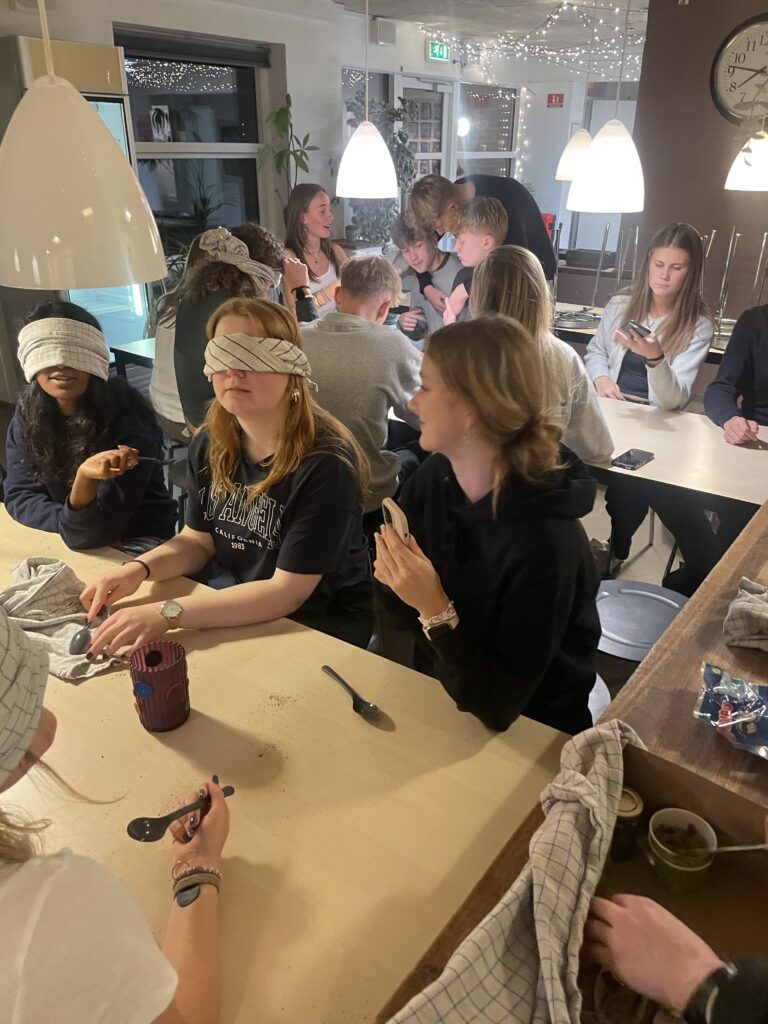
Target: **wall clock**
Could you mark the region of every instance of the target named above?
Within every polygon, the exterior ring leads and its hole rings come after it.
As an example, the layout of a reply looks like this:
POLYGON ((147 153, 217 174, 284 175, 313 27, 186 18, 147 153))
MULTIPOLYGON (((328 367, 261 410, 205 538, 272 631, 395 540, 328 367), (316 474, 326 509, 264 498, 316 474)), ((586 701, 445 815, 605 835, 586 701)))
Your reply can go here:
POLYGON ((768 118, 768 13, 756 16, 734 29, 720 46, 713 62, 710 77, 710 87, 713 100, 721 114, 733 123, 738 124, 755 119, 768 118))

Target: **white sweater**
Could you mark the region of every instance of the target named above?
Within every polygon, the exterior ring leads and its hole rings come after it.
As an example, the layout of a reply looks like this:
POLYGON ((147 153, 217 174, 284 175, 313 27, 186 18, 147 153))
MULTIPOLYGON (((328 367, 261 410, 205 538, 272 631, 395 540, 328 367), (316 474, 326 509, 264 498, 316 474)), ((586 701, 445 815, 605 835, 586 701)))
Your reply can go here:
MULTIPOLYGON (((671 358, 665 358, 656 366, 647 368, 650 403, 668 411, 684 408, 691 398, 692 389, 700 367, 710 348, 714 334, 714 325, 710 319, 700 315, 697 321, 690 341, 686 349, 671 358)), ((629 295, 616 295, 608 302, 596 333, 587 348, 584 360, 589 376, 593 381, 600 376, 607 376, 616 383, 627 348, 615 340, 615 332, 625 322, 625 315, 629 302, 629 295)), ((665 318, 647 318, 645 323, 655 331, 665 318)))
POLYGON ((554 335, 549 336, 553 344, 554 366, 548 366, 546 404, 559 411, 564 429, 562 442, 584 462, 597 463, 609 460, 615 447, 598 401, 597 395, 581 358, 575 349, 554 335))

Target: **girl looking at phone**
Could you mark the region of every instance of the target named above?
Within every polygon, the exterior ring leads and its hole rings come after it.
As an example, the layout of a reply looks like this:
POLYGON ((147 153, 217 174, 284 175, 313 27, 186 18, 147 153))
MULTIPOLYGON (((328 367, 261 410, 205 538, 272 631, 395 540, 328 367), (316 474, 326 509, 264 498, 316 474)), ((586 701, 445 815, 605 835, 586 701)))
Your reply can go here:
POLYGON ((420 420, 422 447, 433 453, 405 485, 398 500, 412 534, 406 544, 392 526, 385 525, 377 536, 375 571, 379 653, 437 678, 460 710, 473 713, 490 729, 502 731, 522 713, 573 735, 591 725, 587 699, 595 680, 594 655, 601 632, 595 602, 598 580, 586 535, 578 519, 592 509, 596 485, 579 461, 560 462, 560 424, 547 409, 541 359, 532 337, 515 321, 500 315, 444 327, 431 335, 421 368, 422 386, 409 404, 420 420))
POLYGON ((693 384, 710 347, 715 326, 701 294, 704 257, 702 241, 697 231, 686 223, 673 223, 656 233, 647 250, 641 273, 628 292, 614 296, 607 304, 597 332, 588 345, 584 362, 599 395, 619 400, 638 400, 670 410, 683 408, 690 399, 693 384), (651 329, 645 337, 629 326, 632 320, 651 329))

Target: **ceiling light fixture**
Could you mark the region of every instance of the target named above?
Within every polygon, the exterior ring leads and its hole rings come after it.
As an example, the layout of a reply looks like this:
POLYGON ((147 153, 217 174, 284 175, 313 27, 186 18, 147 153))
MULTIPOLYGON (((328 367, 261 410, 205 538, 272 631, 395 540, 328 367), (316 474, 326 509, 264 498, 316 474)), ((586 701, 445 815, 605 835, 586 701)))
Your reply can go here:
POLYGON ((631 135, 624 123, 618 118, 618 114, 631 0, 627 0, 622 57, 617 85, 614 118, 608 121, 595 136, 570 187, 566 207, 572 211, 594 213, 618 213, 642 211, 644 206, 644 179, 639 156, 631 135))
POLYGON ((0 145, 0 222, 3 231, 0 246, 0 284, 14 288, 55 290, 106 287, 164 279, 167 272, 160 238, 153 216, 131 166, 95 111, 69 81, 55 76, 44 0, 38 0, 47 75, 35 79, 16 107, 0 145))
MULTIPOLYGON (((592 137, 586 128, 581 127, 572 135, 562 153, 556 170, 555 179, 559 181, 572 181, 577 174, 584 156, 592 142, 592 137)), ((585 90, 582 117, 582 125, 585 121, 589 88, 589 81, 592 68, 592 58, 590 53, 585 82, 585 90)), ((596 2, 593 6, 593 21, 596 20, 597 5, 596 2)))
POLYGON ((355 130, 348 142, 340 162, 337 179, 336 193, 339 197, 372 199, 397 198, 399 191, 393 159, 379 131, 369 119, 368 70, 368 47, 369 27, 368 0, 365 3, 365 119, 355 130))

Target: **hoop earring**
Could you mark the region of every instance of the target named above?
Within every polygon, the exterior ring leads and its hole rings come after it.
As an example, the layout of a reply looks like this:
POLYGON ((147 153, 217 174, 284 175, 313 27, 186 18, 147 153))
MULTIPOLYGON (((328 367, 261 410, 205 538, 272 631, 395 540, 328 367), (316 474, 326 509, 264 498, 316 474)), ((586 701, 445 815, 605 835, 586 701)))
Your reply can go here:
POLYGON ((297 403, 300 397, 300 393, 297 388, 291 392, 290 399, 293 404, 297 403))

